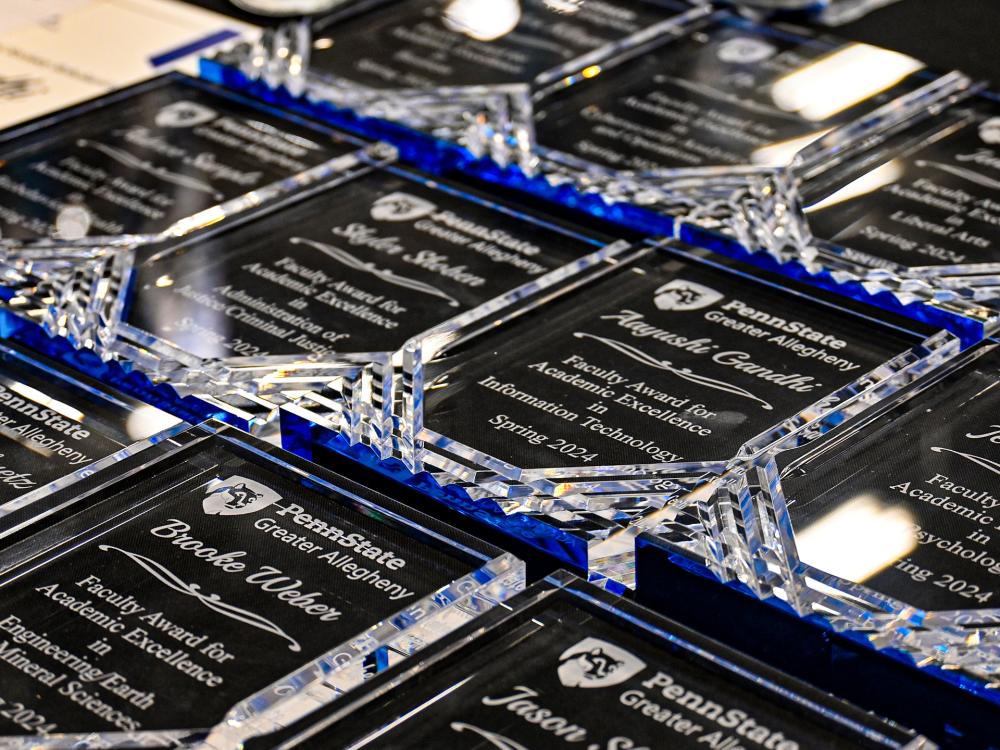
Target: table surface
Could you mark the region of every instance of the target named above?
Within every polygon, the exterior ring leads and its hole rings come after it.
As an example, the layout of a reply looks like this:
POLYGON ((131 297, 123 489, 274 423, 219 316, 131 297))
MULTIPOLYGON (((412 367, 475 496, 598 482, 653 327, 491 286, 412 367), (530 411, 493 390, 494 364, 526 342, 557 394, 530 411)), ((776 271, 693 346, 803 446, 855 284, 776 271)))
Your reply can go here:
MULTIPOLYGON (((910 54, 938 70, 960 69, 977 78, 1000 81, 1000 57, 995 33, 1000 27, 1000 2, 996 0, 898 0, 898 2, 874 12, 852 23, 829 30, 847 39, 874 44, 910 54)), ((273 25, 283 20, 247 13, 238 9, 227 0, 186 0, 195 4, 260 25, 273 25)))

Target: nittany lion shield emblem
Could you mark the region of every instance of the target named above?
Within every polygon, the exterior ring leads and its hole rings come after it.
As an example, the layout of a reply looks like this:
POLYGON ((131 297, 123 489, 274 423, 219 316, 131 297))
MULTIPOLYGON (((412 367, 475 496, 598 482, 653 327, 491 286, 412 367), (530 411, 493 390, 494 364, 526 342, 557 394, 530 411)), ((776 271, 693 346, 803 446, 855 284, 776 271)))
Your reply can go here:
POLYGON ((558 675, 561 683, 566 687, 597 688, 620 684, 637 674, 645 667, 645 663, 627 651, 604 640, 588 637, 561 653, 558 669, 558 675))
POLYGON ((156 126, 164 128, 189 128, 208 122, 216 118, 217 114, 213 109, 197 103, 188 101, 178 101, 163 107, 157 114, 155 118, 156 126))
POLYGON ((723 298, 722 294, 704 285, 681 279, 675 279, 656 289, 654 303, 658 309, 670 311, 687 311, 705 308, 717 302, 723 298))
POLYGON ((410 221, 422 218, 434 212, 437 208, 435 204, 422 198, 403 192, 396 192, 380 197, 372 204, 371 213, 372 218, 377 221, 391 221, 395 222, 410 221))
POLYGON ((235 475, 225 479, 216 479, 208 484, 206 496, 203 500, 203 510, 207 515, 241 515, 257 512, 281 499, 280 495, 268 487, 258 482, 235 475))

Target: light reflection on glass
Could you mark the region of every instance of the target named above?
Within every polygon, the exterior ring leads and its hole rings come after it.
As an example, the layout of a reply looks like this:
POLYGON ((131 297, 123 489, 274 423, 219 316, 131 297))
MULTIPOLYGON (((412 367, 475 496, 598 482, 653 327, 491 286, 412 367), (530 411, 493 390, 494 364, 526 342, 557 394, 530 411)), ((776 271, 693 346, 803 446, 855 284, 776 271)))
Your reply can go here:
POLYGON ((900 53, 865 44, 851 43, 834 52, 788 74, 774 83, 771 91, 772 99, 779 108, 789 112, 795 112, 810 121, 823 121, 893 86, 903 79, 924 67, 920 61, 900 53))
POLYGON ((908 555, 917 545, 914 533, 914 516, 905 508, 886 506, 870 495, 860 495, 839 506, 796 534, 796 542, 800 559, 819 570, 859 584, 908 555))
POLYGON ((89 233, 92 221, 91 213, 84 207, 79 205, 70 205, 62 207, 57 213, 54 224, 55 228, 55 236, 60 239, 71 240, 83 238, 89 233))
POLYGON ((822 210, 876 191, 899 180, 903 175, 904 171, 902 163, 898 160, 892 160, 870 171, 839 189, 819 202, 805 208, 806 213, 822 210))
POLYGON ((233 321, 226 311, 191 302, 183 293, 169 293, 180 283, 180 292, 188 288, 193 291, 221 301, 224 297, 211 291, 227 284, 225 265, 205 265, 205 253, 173 254, 168 252, 149 264, 150 271, 159 266, 168 265, 172 271, 145 278, 134 294, 134 312, 127 322, 160 337, 200 357, 223 359, 231 355, 226 343, 234 328, 233 321), (163 289, 160 293, 153 292, 154 288, 163 289), (135 317, 141 309, 141 320, 135 317))
POLYGON ((829 130, 820 130, 805 135, 787 140, 766 145, 755 150, 751 156, 751 163, 755 165, 774 167, 786 166, 790 164, 797 153, 815 140, 823 136, 829 130))
POLYGON ((181 420, 151 405, 142 405, 135 409, 128 417, 126 424, 126 432, 131 440, 142 440, 178 424, 181 420))
POLYGON ((13 391, 25 398, 53 411, 66 418, 73 421, 80 422, 84 419, 84 414, 79 410, 74 408, 69 405, 50 397, 38 390, 20 382, 14 382, 9 385, 9 390, 13 391))
POLYGON ((521 10, 519 0, 453 0, 444 8, 443 22, 447 28, 479 41, 491 41, 506 35, 516 27, 521 17, 521 10))
POLYGON ((545 6, 551 11, 562 14, 573 14, 579 11, 583 4, 583 0, 544 0, 545 6))

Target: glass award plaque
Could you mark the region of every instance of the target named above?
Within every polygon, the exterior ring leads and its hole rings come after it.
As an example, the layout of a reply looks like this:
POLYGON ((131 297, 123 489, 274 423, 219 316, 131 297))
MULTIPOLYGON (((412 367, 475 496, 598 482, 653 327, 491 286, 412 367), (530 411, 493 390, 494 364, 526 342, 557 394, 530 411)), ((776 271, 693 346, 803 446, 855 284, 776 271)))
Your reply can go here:
POLYGON ((0 347, 0 522, 0 545, 6 545, 41 521, 67 509, 67 504, 53 504, 52 497, 57 491, 154 443, 164 439, 183 427, 177 419, 156 408, 113 393, 87 378, 10 342, 4 342, 0 347))
POLYGON ((0 133, 0 248, 9 252, 39 238, 70 245, 99 245, 117 239, 117 243, 167 236, 179 236, 292 191, 324 176, 331 164, 359 149, 361 142, 180 74, 169 74, 0 133))
POLYGON ((729 12, 698 6, 676 15, 650 3, 568 3, 455 0, 429 4, 415 1, 358 6, 356 14, 340 13, 312 24, 312 38, 304 26, 275 35, 269 51, 251 47, 222 56, 219 76, 231 82, 261 80, 304 95, 306 104, 333 104, 363 117, 387 119, 466 147, 475 156, 488 155, 501 165, 515 164, 541 181, 597 194, 609 202, 632 202, 698 226, 782 236, 793 230, 784 217, 794 183, 789 166, 801 177, 923 114, 928 107, 970 86, 965 75, 933 75, 916 59, 889 50, 752 22, 729 12), (370 57, 371 49, 395 49, 389 61, 370 57))
POLYGON ((123 462, 112 474, 94 475, 84 487, 90 508, 0 553, 0 589, 3 593, 0 729, 3 745, 61 747, 147 747, 206 743, 211 747, 238 747, 258 723, 277 728, 328 702, 491 607, 523 586, 523 566, 518 560, 340 476, 322 470, 230 428, 209 422, 159 444, 151 457, 123 462))
POLYGON ((631 748, 850 748, 935 748, 935 743, 811 688, 679 625, 622 599, 607 594, 566 573, 559 572, 481 618, 476 633, 467 628, 433 646, 417 663, 408 663, 378 676, 343 702, 290 729, 249 742, 246 750, 346 747, 395 748, 404 747, 501 748, 508 750, 562 746, 624 750, 631 748))
MULTIPOLYGON (((274 425, 278 407, 306 389, 324 393, 338 402, 365 403, 359 414, 391 408, 391 381, 384 378, 393 356, 413 336, 450 336, 458 320, 475 310, 493 315, 529 292, 536 292, 627 246, 565 226, 554 224, 414 172, 390 166, 369 151, 349 168, 314 186, 308 195, 183 238, 107 252, 72 269, 73 278, 46 287, 58 300, 42 306, 38 289, 30 295, 44 311, 49 331, 136 366, 154 382, 168 384, 182 396, 195 395, 252 432, 274 425)), ((378 428, 383 419, 376 417, 366 421, 378 428)))
POLYGON ((965 285, 974 291, 973 297, 985 302, 1000 296, 1000 146, 1000 102, 993 94, 979 94, 929 119, 914 132, 902 133, 882 144, 879 148, 802 187, 805 218, 814 241, 805 253, 805 261, 840 268, 855 267, 861 276, 872 277, 887 273, 923 280, 946 289, 965 285))
MULTIPOLYGON (((794 433, 836 407, 852 403, 880 385, 891 391, 959 350, 953 334, 905 321, 875 320, 864 310, 832 296, 809 298, 796 287, 785 288, 735 262, 719 263, 685 247, 648 245, 593 267, 587 274, 526 301, 504 319, 491 315, 465 318, 468 332, 452 344, 436 335, 412 339, 394 359, 398 393, 389 441, 370 444, 382 460, 397 459, 413 474, 425 472, 455 500, 459 494, 480 511, 486 505, 496 513, 536 515, 576 536, 587 552, 573 563, 603 573, 622 563, 627 576, 632 538, 613 534, 705 477, 722 473, 731 461, 760 454, 779 438, 794 433)), ((319 425, 311 440, 350 439, 337 412, 328 417, 323 399, 307 395, 288 407, 289 418, 319 425)))
MULTIPOLYGON (((724 541, 730 553, 723 563, 712 568, 715 575, 848 636, 870 648, 905 656, 903 662, 1000 705, 996 676, 998 670, 1000 549, 996 541, 1000 456, 1000 427, 997 423, 1000 375, 1000 348, 989 342, 971 349, 894 396, 851 414, 832 413, 812 425, 813 441, 797 436, 776 444, 771 452, 717 480, 712 487, 681 502, 689 514, 713 512, 728 530, 724 541)), ((682 553, 680 524, 665 515, 642 541, 637 586, 659 586, 667 556, 682 553)))

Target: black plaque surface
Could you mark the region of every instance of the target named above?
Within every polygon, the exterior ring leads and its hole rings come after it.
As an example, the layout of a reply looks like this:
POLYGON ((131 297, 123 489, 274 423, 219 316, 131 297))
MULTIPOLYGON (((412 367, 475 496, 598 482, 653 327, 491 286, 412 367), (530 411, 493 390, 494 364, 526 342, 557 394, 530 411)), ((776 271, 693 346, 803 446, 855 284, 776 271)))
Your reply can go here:
POLYGON ((103 490, 104 502, 45 533, 45 541, 64 537, 30 563, 14 567, 0 583, 3 602, 0 620, 0 727, 4 734, 210 728, 236 703, 483 563, 472 554, 437 544, 398 515, 359 502, 349 482, 338 493, 242 444, 213 435, 187 445, 103 490))
POLYGON ((141 252, 131 290, 125 323, 201 357, 248 356, 390 351, 401 347, 407 339, 597 249, 603 243, 547 225, 398 169, 373 171, 231 231, 164 250, 151 247, 141 252))
POLYGON ((748 278, 658 250, 629 270, 609 276, 552 303, 506 330, 469 343, 426 366, 425 426, 490 455, 525 468, 616 465, 730 459, 746 441, 831 394, 912 345, 915 341, 889 328, 880 329, 870 321, 748 278))
POLYGON ((154 234, 202 210, 297 173, 358 147, 322 128, 312 128, 260 105, 255 105, 184 76, 170 75, 67 111, 25 128, 12 130, 0 136, 0 237, 21 238, 48 236, 74 240, 86 235, 154 234))

